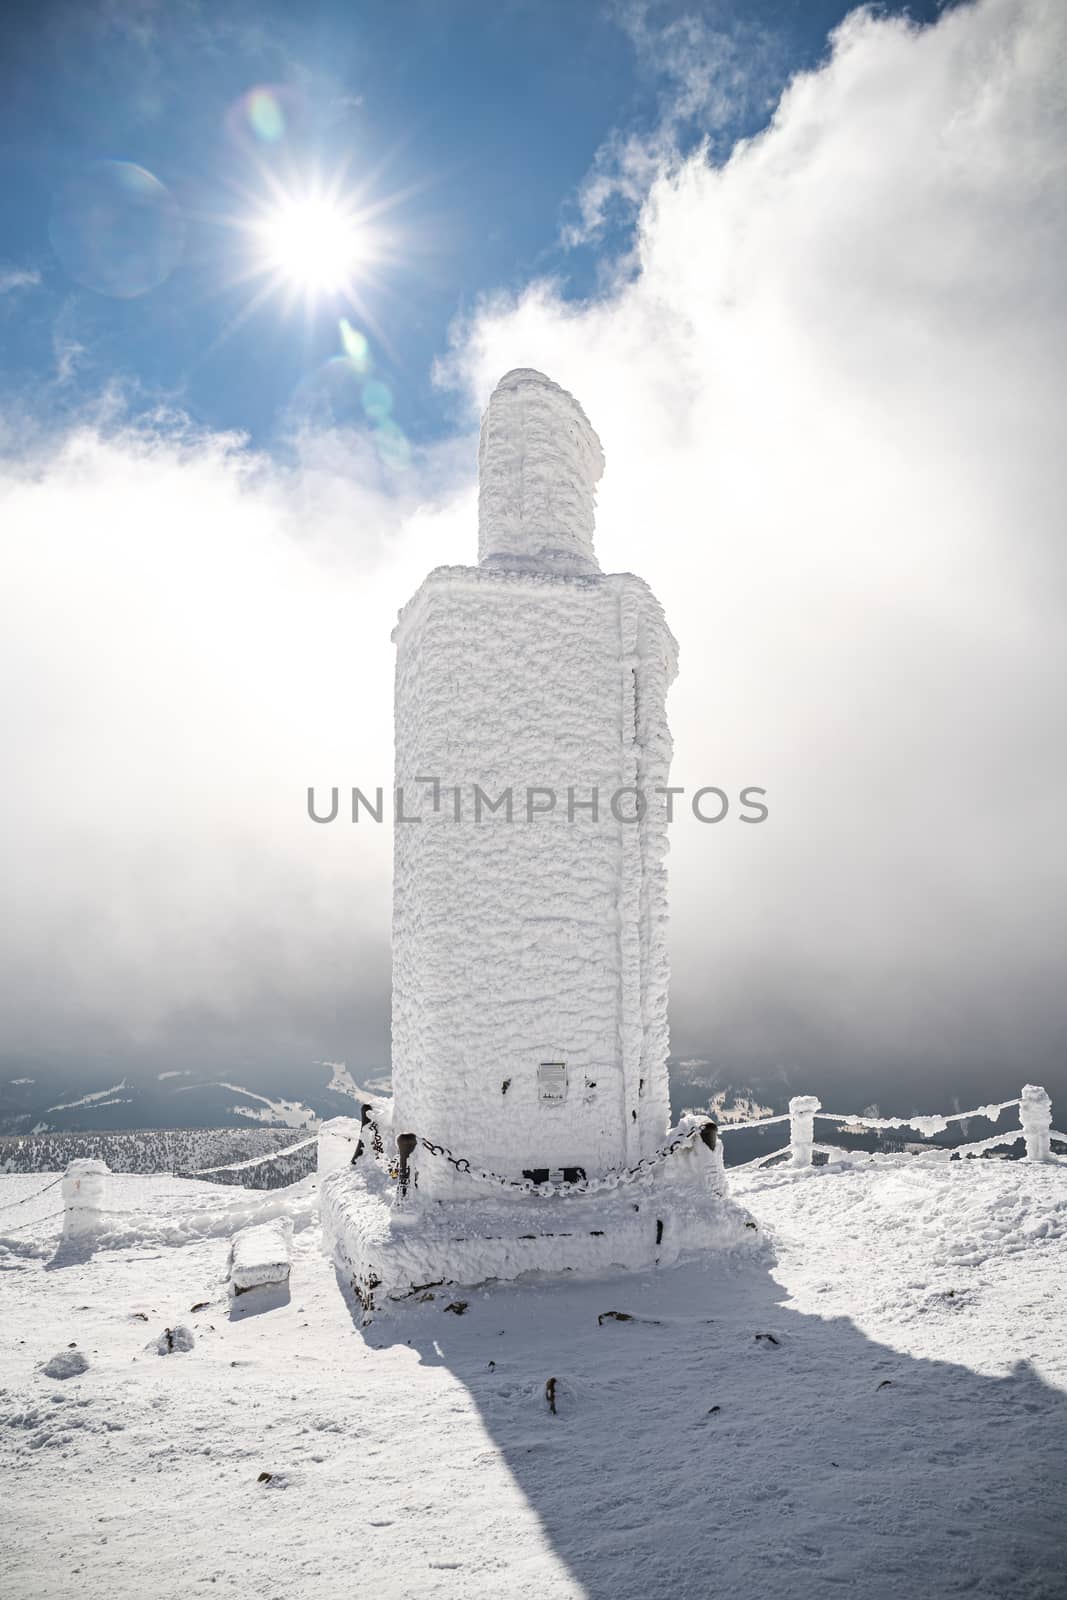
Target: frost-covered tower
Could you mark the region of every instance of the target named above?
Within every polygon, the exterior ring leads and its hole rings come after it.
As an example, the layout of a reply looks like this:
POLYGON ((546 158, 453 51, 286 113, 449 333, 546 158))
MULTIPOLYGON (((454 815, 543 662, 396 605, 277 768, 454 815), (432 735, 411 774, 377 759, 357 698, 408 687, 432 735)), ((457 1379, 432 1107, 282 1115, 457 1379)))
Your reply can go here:
POLYGON ((666 890, 666 790, 671 753, 664 700, 676 670, 676 647, 657 602, 640 578, 601 572, 593 548, 595 488, 605 465, 599 441, 576 400, 539 373, 521 368, 501 379, 483 419, 480 448, 479 565, 434 570, 401 613, 396 630, 396 792, 393 958, 393 1098, 368 1097, 359 1121, 342 1117, 323 1124, 319 1135, 320 1207, 326 1245, 369 1316, 395 1302, 433 1300, 436 1287, 563 1271, 596 1272, 669 1264, 685 1252, 745 1244, 756 1224, 729 1200, 714 1123, 689 1113, 668 1133, 666 890))
MULTIPOLYGON (((605 465, 600 443, 577 400, 539 372, 518 368, 500 380, 483 419, 480 444, 479 565, 435 569, 403 610, 396 629, 396 781, 404 811, 396 823, 393 940, 393 1129, 409 1129, 484 1168, 506 1176, 608 1173, 632 1165, 661 1144, 668 1125, 665 798, 672 747, 664 708, 678 653, 659 604, 640 577, 601 572, 593 547, 595 488, 605 465)), ((420 1185, 433 1187, 433 1164, 420 1166, 420 1185)))

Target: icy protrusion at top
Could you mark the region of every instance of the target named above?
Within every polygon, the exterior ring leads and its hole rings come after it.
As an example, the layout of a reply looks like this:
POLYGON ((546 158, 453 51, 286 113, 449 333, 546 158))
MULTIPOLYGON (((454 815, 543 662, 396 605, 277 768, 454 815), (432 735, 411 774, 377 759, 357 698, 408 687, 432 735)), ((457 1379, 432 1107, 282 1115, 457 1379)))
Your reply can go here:
POLYGON ((482 564, 544 567, 563 572, 599 572, 593 546, 595 487, 605 468, 601 443, 576 399, 548 378, 533 369, 515 369, 499 380, 482 420, 479 453, 479 559, 482 564))

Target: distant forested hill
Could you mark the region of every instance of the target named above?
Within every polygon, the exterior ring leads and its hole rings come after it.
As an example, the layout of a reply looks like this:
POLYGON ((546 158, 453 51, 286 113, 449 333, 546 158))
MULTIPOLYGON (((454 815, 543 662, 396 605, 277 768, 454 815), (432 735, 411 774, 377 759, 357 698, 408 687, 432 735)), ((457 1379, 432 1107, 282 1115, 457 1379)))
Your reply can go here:
MULTIPOLYGON (((102 1160, 115 1172, 148 1173, 186 1171, 237 1163, 285 1149, 307 1136, 291 1128, 216 1128, 212 1129, 161 1129, 131 1132, 98 1131, 45 1133, 37 1135, 0 1137, 0 1172, 58 1172, 74 1159, 91 1158, 102 1160)), ((211 1174, 214 1181, 239 1183, 252 1188, 271 1188, 295 1182, 315 1167, 316 1151, 313 1142, 295 1155, 257 1165, 240 1172, 211 1174)))

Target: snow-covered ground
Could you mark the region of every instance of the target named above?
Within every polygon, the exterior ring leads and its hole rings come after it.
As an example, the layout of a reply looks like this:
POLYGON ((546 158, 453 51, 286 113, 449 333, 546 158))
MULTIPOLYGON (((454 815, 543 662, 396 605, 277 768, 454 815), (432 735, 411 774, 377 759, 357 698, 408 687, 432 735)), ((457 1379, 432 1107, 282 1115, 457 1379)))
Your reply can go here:
POLYGON ((258 1595, 296 1600, 345 1594, 466 1600, 667 1600, 966 1595, 1061 1600, 1067 1592, 1064 1497, 1067 1481, 1067 1164, 943 1163, 888 1157, 805 1173, 738 1174, 731 1185, 759 1222, 767 1253, 594 1282, 532 1282, 454 1295, 444 1290, 364 1329, 320 1248, 313 1180, 271 1193, 129 1175, 113 1178, 114 1232, 90 1255, 56 1251, 58 1187, 37 1197, 43 1175, 0 1177, 0 1567, 5 1597, 258 1595), (295 1226, 291 1288, 254 1291, 230 1306, 224 1286, 231 1232, 256 1219, 289 1214, 295 1226))
MULTIPOLYGON (((126 1081, 124 1077, 120 1083, 100 1091, 89 1093, 77 1099, 50 1106, 48 1110, 52 1112, 77 1109, 97 1103, 105 1104, 122 1103, 130 1103, 126 1101, 115 1101, 111 1097, 118 1095, 120 1091, 126 1088, 126 1081)), ((10 1080, 14 1083, 25 1082, 33 1080, 10 1080)))
POLYGON ((216 1083, 198 1084, 176 1089, 174 1093, 197 1092, 205 1088, 216 1087, 246 1096, 248 1100, 256 1101, 255 1105, 233 1105, 228 1108, 231 1114, 245 1117, 251 1120, 297 1128, 314 1124, 317 1119, 314 1110, 299 1101, 272 1098, 256 1093, 236 1084, 223 1081, 216 1083))

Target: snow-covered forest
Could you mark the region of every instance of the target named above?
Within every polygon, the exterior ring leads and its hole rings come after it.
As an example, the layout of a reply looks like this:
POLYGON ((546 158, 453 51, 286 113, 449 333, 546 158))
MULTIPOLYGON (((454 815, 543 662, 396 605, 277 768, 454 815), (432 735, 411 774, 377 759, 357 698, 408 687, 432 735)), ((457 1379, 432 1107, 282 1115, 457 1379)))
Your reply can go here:
MULTIPOLYGON (((222 1128, 214 1129, 157 1129, 131 1133, 101 1131, 52 1133, 33 1136, 0 1138, 0 1173, 54 1172, 63 1170, 70 1161, 85 1158, 104 1160, 112 1171, 144 1174, 193 1170, 244 1162, 291 1146, 300 1139, 290 1128, 222 1128)), ((314 1168, 314 1143, 279 1163, 261 1161, 246 1170, 239 1180, 249 1187, 268 1188, 293 1182, 314 1168)), ((219 1173, 215 1181, 230 1181, 227 1174, 219 1173)))

